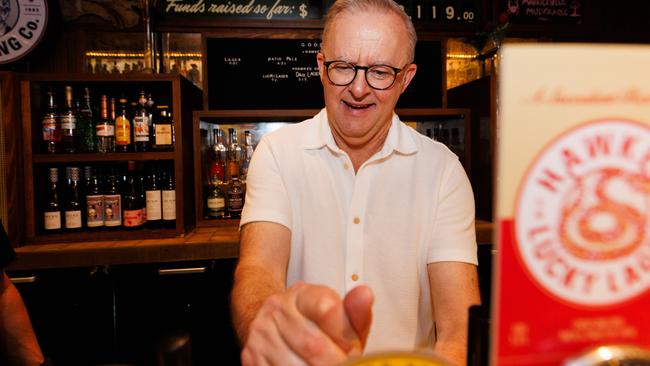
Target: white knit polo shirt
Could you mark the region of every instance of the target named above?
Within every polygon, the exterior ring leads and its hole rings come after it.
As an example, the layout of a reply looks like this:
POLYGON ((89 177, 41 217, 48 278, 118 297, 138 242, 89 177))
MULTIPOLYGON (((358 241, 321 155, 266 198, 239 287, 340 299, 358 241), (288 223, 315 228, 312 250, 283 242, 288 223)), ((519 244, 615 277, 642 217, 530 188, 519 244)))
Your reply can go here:
POLYGON ((291 249, 287 277, 287 287, 298 280, 330 286, 342 296, 362 282, 374 291, 373 321, 365 352, 430 347, 434 343, 432 314, 427 267, 428 262, 453 261, 477 264, 474 218, 474 203, 470 183, 457 157, 443 145, 425 137, 406 125, 394 113, 388 136, 382 149, 363 164, 355 175, 351 160, 335 143, 327 119, 327 114, 324 108, 314 118, 282 128, 263 137, 253 155, 247 179, 247 190, 241 225, 257 221, 271 221, 291 229, 291 249))

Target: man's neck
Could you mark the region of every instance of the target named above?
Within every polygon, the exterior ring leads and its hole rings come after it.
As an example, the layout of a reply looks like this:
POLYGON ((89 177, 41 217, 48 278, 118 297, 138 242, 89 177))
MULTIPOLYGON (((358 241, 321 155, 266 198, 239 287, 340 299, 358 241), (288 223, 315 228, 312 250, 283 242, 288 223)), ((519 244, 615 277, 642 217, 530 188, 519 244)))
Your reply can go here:
POLYGON ((390 129, 391 123, 387 123, 371 137, 358 143, 352 143, 347 139, 339 135, 335 129, 331 129, 335 142, 340 149, 347 153, 352 163, 355 173, 356 173, 361 166, 376 153, 382 149, 390 129))

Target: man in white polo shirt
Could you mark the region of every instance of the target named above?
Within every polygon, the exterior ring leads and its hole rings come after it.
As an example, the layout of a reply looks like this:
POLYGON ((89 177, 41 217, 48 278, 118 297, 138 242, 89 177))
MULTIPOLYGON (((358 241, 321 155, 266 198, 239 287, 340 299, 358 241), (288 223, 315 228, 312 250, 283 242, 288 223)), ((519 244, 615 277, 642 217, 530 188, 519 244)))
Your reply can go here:
POLYGON ((243 345, 242 360, 243 365, 329 365, 339 363, 350 355, 380 350, 429 348, 457 364, 465 364, 468 307, 479 302, 472 188, 457 157, 444 146, 425 137, 403 124, 393 111, 398 99, 415 74, 414 54, 416 35, 410 19, 393 0, 339 0, 332 6, 326 18, 322 46, 317 58, 327 107, 311 119, 281 129, 264 137, 258 146, 248 171, 246 204, 241 221, 241 247, 232 298, 233 321, 243 345))

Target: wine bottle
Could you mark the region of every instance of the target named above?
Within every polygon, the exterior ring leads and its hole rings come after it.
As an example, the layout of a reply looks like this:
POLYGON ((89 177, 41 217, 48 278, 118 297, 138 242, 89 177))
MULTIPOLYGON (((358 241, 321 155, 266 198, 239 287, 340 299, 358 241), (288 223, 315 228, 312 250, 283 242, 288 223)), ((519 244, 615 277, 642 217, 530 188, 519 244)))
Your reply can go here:
POLYGON ((122 225, 122 197, 120 193, 118 179, 114 169, 111 169, 107 181, 104 197, 104 203, 105 211, 104 218, 106 227, 114 228, 122 225))
POLYGON ((170 163, 167 169, 163 170, 165 173, 162 178, 162 190, 161 194, 162 198, 162 214, 163 226, 167 228, 176 228, 176 198, 175 183, 173 171, 173 163, 170 163))
POLYGON ((86 188, 86 217, 87 227, 90 229, 97 229, 104 226, 104 217, 105 211, 104 198, 98 174, 93 170, 91 170, 87 173, 89 178, 86 188))
POLYGON ((44 209, 44 229, 48 232, 60 231, 62 226, 61 215, 61 208, 59 203, 58 186, 58 168, 53 167, 49 169, 49 182, 50 182, 47 193, 47 202, 44 209))
POLYGON ((162 226, 162 193, 161 186, 159 182, 159 177, 158 168, 153 162, 149 167, 149 173, 146 182, 146 186, 145 190, 146 200, 147 224, 148 227, 155 228, 162 226))
POLYGON ((68 193, 66 198, 65 213, 65 228, 68 230, 79 230, 82 226, 82 208, 79 189, 79 180, 80 176, 78 167, 67 167, 66 170, 67 185, 68 183, 67 191, 68 193))
POLYGON ((125 188, 123 194, 123 224, 125 229, 135 229, 140 228, 144 225, 143 212, 140 203, 140 199, 138 189, 138 178, 136 177, 135 166, 135 161, 128 161, 125 188))

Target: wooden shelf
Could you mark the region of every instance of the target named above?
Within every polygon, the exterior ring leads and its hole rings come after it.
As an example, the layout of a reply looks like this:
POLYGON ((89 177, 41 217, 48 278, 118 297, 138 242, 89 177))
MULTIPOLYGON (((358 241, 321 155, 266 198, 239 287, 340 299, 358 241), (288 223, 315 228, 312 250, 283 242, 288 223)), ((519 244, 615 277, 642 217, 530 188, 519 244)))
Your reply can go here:
POLYGON ((76 163, 81 162, 128 161, 130 160, 141 161, 171 160, 175 159, 175 153, 172 151, 157 152, 154 151, 150 152, 139 152, 117 153, 106 153, 108 154, 92 153, 66 154, 33 154, 33 163, 50 163, 69 162, 76 163))

